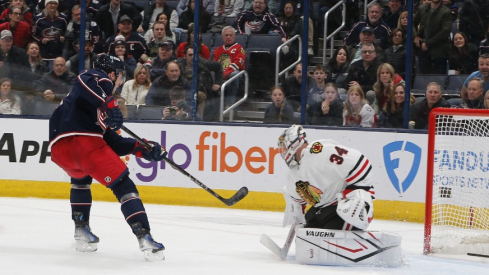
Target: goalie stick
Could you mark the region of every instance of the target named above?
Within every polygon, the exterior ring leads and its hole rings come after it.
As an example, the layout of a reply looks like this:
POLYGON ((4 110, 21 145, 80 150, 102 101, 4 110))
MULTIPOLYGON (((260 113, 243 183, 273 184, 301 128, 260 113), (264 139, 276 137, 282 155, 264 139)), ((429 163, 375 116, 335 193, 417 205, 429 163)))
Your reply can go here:
POLYGON ((297 226, 301 226, 298 223, 296 218, 294 216, 292 224, 285 242, 284 246, 281 248, 268 236, 266 234, 262 234, 260 241, 263 245, 269 249, 275 254, 282 260, 285 260, 295 235, 296 229, 297 226))
MULTIPOLYGON (((179 166, 174 162, 170 159, 165 156, 164 159, 171 166, 176 170, 180 172, 186 176, 192 181, 211 194, 228 206, 232 206, 244 198, 248 193, 247 187, 243 187, 236 192, 231 198, 227 199, 222 197, 190 174, 179 166)), ((142 139, 126 127, 121 125, 121 129, 129 135, 145 146, 151 151, 151 146, 144 140, 142 139)))
POLYGON ((473 256, 478 257, 489 258, 489 255, 480 254, 472 253, 467 253, 468 256, 473 256))

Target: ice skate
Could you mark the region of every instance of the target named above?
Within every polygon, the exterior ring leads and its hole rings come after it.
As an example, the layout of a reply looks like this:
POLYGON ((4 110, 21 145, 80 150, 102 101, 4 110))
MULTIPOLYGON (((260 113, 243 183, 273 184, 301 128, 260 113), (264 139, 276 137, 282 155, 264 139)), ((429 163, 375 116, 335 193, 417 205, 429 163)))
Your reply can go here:
POLYGON ((92 233, 90 228, 88 222, 83 220, 83 212, 74 212, 75 229, 74 238, 76 242, 75 247, 77 251, 82 252, 93 252, 97 250, 97 243, 99 242, 99 238, 94 234, 92 233))
POLYGON ((131 225, 133 232, 138 239, 140 249, 144 254, 146 261, 155 261, 164 260, 165 256, 163 252, 165 248, 162 244, 155 241, 154 240, 148 230, 142 227, 141 222, 136 222, 131 225))

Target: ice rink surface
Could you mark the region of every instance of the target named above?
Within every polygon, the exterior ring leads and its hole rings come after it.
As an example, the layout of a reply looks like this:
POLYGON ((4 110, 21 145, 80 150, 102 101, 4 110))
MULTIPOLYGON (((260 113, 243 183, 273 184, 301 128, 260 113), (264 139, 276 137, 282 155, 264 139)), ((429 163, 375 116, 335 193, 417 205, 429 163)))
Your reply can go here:
POLYGON ((295 248, 293 244, 286 261, 282 261, 258 241, 262 233, 267 234, 282 247, 289 229, 281 227, 283 214, 278 212, 253 211, 233 209, 156 205, 146 204, 154 238, 165 245, 166 260, 159 262, 146 262, 139 250, 137 240, 124 220, 117 203, 100 202, 96 201, 92 204, 91 225, 92 230, 100 239, 97 252, 89 253, 75 252, 73 236, 74 226, 71 218, 69 201, 28 198, 0 198, 0 274, 30 274, 34 275, 55 274, 75 275, 118 274, 172 274, 265 274, 269 275, 304 274, 430 274, 489 274, 489 263, 470 261, 459 259, 445 259, 422 255, 423 237, 423 225, 414 223, 374 220, 369 229, 393 232, 403 235, 402 246, 409 264, 400 268, 311 266, 296 264, 295 259, 295 248))

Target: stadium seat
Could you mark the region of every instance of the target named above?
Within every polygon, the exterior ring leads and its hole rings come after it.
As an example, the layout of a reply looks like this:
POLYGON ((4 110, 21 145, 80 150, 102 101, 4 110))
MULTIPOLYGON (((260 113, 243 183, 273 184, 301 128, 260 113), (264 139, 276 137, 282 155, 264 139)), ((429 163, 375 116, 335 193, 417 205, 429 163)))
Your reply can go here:
POLYGON ((126 105, 127 111, 127 119, 136 119, 137 117, 137 112, 138 106, 136 105, 126 105))
POLYGON ((236 22, 237 18, 238 17, 226 17, 226 22, 227 26, 234 26, 236 22))
MULTIPOLYGON (((167 6, 174 8, 175 10, 179 2, 179 0, 168 0, 164 3, 166 3, 166 5, 169 5, 167 6)), ((147 4, 149 4, 148 2, 147 4)))
POLYGON ((427 75, 421 74, 417 74, 415 80, 414 84, 412 88, 413 89, 417 89, 426 91, 427 85, 428 83, 432 82, 436 82, 441 85, 441 90, 444 90, 446 86, 447 80, 447 75, 433 75, 431 74, 427 75))
POLYGON ((215 49, 223 45, 224 44, 223 39, 221 34, 216 34, 214 38, 213 48, 211 49, 215 49))
POLYGON ((453 107, 460 107, 460 106, 462 103, 462 99, 460 98, 451 98, 447 100, 449 104, 453 107))
POLYGON ((137 119, 142 120, 160 120, 163 116, 162 111, 164 107, 160 106, 159 106, 139 105, 139 106, 137 114, 137 119))
POLYGON ((259 52, 266 51, 270 53, 272 56, 274 60, 275 58, 275 53, 277 48, 282 44, 280 35, 250 35, 248 38, 248 43, 246 49, 245 49, 247 53, 250 52, 259 52))
MULTIPOLYGON (((210 50, 212 47, 214 38, 214 34, 212 33, 203 33, 202 36, 202 41, 210 50)), ((220 36, 219 34, 218 36, 220 36)))
POLYGON ((187 42, 188 38, 188 34, 186 33, 180 33, 179 38, 178 36, 176 47, 177 47, 183 42, 187 42))
MULTIPOLYGON (((237 34, 236 37, 235 41, 239 44, 244 48, 246 48, 248 37, 248 35, 244 34, 237 34)), ((219 47, 224 44, 223 39, 221 34, 216 34, 214 37, 213 49, 215 49, 219 47)))
POLYGON ((456 90, 460 91, 462 88, 465 81, 469 75, 452 75, 448 76, 448 81, 447 85, 446 90, 456 90))
POLYGON ((460 98, 461 94, 460 96, 460 90, 442 90, 442 95, 445 99, 454 98, 460 98))
POLYGON ((411 94, 416 97, 424 97, 426 93, 426 88, 424 89, 411 89, 411 94))

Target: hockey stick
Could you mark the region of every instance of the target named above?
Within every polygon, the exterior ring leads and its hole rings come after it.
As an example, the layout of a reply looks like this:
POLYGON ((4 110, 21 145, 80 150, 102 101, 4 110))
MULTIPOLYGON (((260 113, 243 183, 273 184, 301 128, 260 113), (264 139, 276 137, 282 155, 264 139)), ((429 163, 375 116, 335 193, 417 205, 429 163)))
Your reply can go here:
POLYGON ((473 256, 480 257, 489 258, 489 255, 480 254, 472 253, 467 253, 468 256, 473 256))
POLYGON ((263 245, 269 249, 275 254, 282 260, 286 260, 285 259, 290 249, 290 247, 294 238, 296 230, 296 226, 300 226, 299 225, 296 218, 294 216, 293 221, 284 245, 281 249, 270 237, 265 234, 262 234, 260 241, 263 245))
MULTIPOLYGON (((244 198, 248 193, 247 187, 243 187, 229 199, 225 199, 194 177, 186 171, 180 167, 174 162, 170 159, 165 156, 164 159, 171 166, 176 170, 180 172, 186 176, 192 181, 211 194, 228 206, 232 206, 244 198)), ((144 140, 142 139, 130 130, 124 126, 121 126, 121 129, 129 135, 145 146, 151 151, 151 146, 144 140)))

